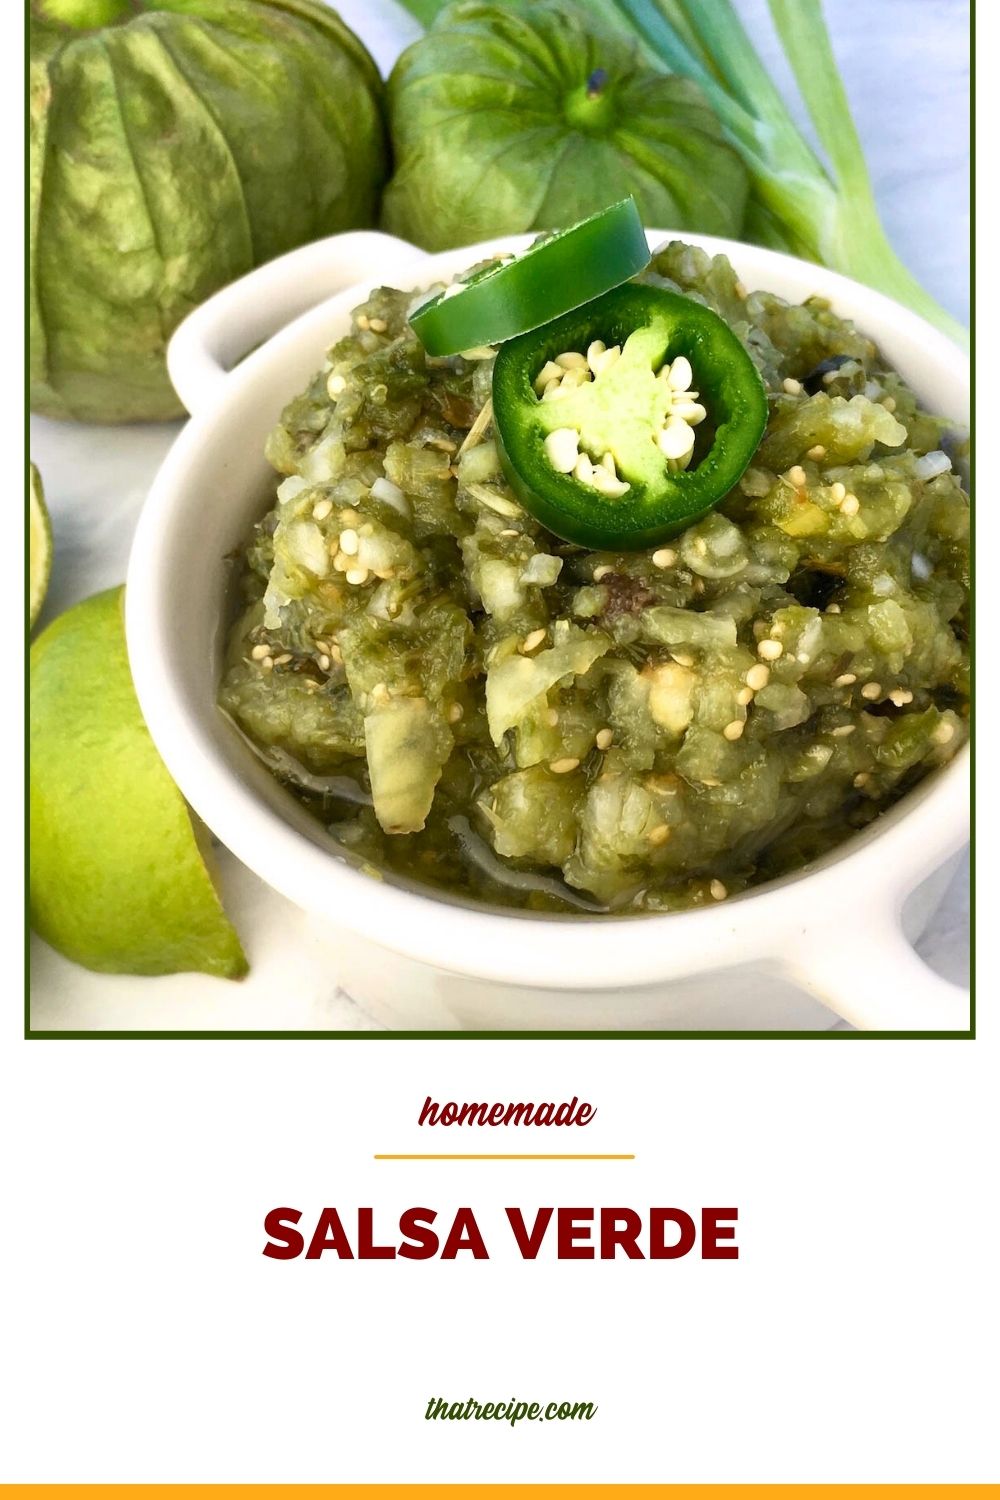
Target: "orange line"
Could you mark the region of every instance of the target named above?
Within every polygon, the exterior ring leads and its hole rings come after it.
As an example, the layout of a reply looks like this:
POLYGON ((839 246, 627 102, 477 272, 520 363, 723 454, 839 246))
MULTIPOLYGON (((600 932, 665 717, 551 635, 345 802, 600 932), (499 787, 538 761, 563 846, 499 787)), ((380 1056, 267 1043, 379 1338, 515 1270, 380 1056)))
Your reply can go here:
POLYGON ((462 1153, 376 1153, 373 1159, 387 1161, 614 1161, 635 1160, 633 1153, 599 1154, 567 1153, 563 1154, 527 1153, 523 1154, 503 1153, 468 1154, 462 1153))
MULTIPOLYGON (((422 1500, 461 1500, 472 1496, 479 1500, 579 1500, 584 1497, 636 1495, 636 1500, 657 1496, 667 1500, 736 1500, 745 1492, 759 1500, 779 1494, 782 1500, 831 1500, 869 1495, 872 1500, 924 1500, 931 1495, 955 1495, 958 1485, 949 1483, 784 1483, 779 1485, 759 1483, 584 1483, 580 1484, 458 1483, 290 1483, 164 1483, 134 1484, 130 1483, 0 1484, 5 1500, 69 1500, 80 1491, 93 1500, 126 1500, 129 1496, 148 1500, 164 1500, 201 1495, 208 1500, 234 1500, 244 1496, 259 1500, 266 1495, 315 1497, 322 1500, 384 1500, 418 1497, 422 1500)), ((960 1486, 974 1495, 996 1495, 996 1484, 973 1483, 960 1486)))

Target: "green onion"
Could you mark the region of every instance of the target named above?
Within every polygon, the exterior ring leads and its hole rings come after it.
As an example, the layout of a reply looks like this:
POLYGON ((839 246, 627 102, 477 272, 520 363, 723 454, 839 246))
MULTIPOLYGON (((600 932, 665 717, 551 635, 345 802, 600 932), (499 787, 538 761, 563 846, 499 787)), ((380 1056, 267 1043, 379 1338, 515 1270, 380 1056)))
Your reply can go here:
POLYGON ((752 177, 753 192, 744 227, 749 238, 812 260, 864 282, 912 308, 965 347, 968 343, 968 332, 930 296, 896 256, 881 225, 868 172, 818 0, 768 0, 775 26, 829 163, 829 171, 803 139, 729 0, 614 0, 660 63, 700 84, 733 146, 740 152, 752 177))

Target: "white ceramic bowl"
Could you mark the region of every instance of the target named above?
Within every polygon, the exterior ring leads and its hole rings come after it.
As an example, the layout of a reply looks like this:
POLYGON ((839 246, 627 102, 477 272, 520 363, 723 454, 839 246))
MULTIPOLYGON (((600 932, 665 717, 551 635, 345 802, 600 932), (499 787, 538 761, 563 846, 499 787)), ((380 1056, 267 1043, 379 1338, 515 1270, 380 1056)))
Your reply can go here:
MULTIPOLYGON (((264 439, 286 401, 307 383, 329 345, 347 330, 349 312, 375 284, 420 287, 451 275, 486 254, 525 246, 524 236, 432 256, 382 234, 363 232, 334 237, 276 260, 222 291, 190 316, 173 337, 169 357, 171 376, 192 416, 156 477, 139 522, 128 573, 126 612, 129 651, 139 699, 154 740, 185 798, 224 844, 270 885, 321 920, 334 937, 330 964, 346 989, 395 1029, 536 1030, 813 1029, 833 1023, 828 1007, 861 1028, 964 1031, 969 1025, 969 994, 933 974, 911 949, 967 837, 968 764, 964 753, 861 834, 806 872, 697 912, 633 919, 539 917, 477 909, 366 877, 338 858, 330 837, 272 778, 216 710, 228 553, 241 545, 273 495, 274 477, 263 457, 264 439)), ((747 287, 770 289, 794 301, 819 292, 875 339, 930 407, 968 422, 969 362, 948 339, 907 310, 844 277, 765 249, 688 234, 687 240, 730 257, 747 287)), ((651 245, 667 236, 651 230, 651 245)))

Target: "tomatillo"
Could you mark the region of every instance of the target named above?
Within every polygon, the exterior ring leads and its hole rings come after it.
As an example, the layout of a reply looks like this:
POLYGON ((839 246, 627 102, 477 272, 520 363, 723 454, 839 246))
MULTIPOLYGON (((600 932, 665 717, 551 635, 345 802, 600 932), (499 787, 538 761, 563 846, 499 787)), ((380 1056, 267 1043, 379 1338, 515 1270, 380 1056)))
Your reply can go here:
POLYGON ((431 356, 443 356, 502 342, 537 328, 622 284, 645 268, 651 256, 635 200, 631 196, 563 230, 541 238, 518 256, 495 261, 429 299, 410 315, 411 326, 431 356))
POLYGON ((768 415, 766 392, 760 374, 740 340, 714 311, 684 295, 651 285, 633 284, 617 289, 543 327, 503 344, 496 357, 493 376, 493 419, 498 451, 508 481, 524 507, 558 537, 595 549, 642 550, 691 524, 721 501, 744 473, 763 435, 768 415))

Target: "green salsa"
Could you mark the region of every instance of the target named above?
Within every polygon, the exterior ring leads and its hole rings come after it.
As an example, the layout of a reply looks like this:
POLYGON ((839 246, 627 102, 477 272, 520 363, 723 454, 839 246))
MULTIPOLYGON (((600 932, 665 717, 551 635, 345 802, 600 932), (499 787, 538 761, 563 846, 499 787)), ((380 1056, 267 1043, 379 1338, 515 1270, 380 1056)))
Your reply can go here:
POLYGON ((331 849, 364 869, 490 904, 553 912, 661 912, 711 903, 803 866, 865 827, 927 773, 952 758, 968 736, 968 499, 958 474, 966 443, 946 419, 926 412, 868 339, 816 297, 796 307, 767 292, 746 293, 727 260, 675 242, 661 249, 638 280, 701 301, 724 319, 757 366, 767 391, 768 424, 748 468, 720 505, 665 543, 642 551, 593 550, 558 538, 522 508, 506 481, 492 431, 492 349, 431 358, 407 322, 415 294, 381 288, 354 312, 351 333, 334 345, 308 389, 288 405, 267 443, 267 457, 282 479, 241 560, 239 612, 230 633, 219 704, 275 774, 331 832, 331 849))

